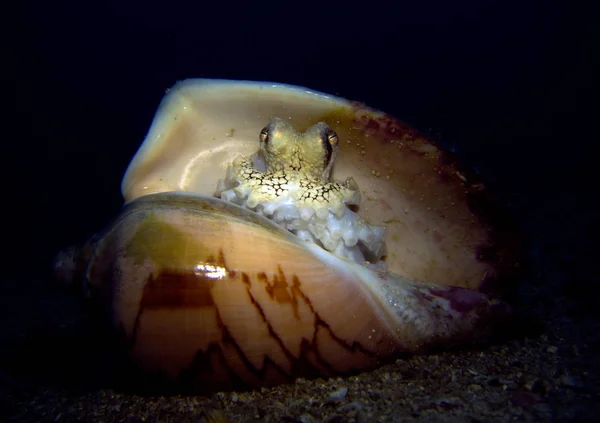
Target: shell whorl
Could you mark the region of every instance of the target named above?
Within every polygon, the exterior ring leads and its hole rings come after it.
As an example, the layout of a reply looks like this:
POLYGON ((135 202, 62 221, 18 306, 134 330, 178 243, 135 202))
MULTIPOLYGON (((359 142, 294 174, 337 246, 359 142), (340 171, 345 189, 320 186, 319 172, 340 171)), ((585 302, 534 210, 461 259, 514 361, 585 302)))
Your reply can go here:
POLYGON ((491 306, 483 295, 474 292, 471 306, 459 312, 435 289, 447 292, 447 288, 414 283, 399 277, 378 273, 334 256, 314 245, 304 242, 271 222, 249 211, 217 199, 180 193, 163 193, 142 197, 129 204, 97 245, 87 270, 88 289, 93 299, 101 299, 114 325, 121 330, 130 346, 130 353, 145 371, 163 374, 172 380, 183 377, 197 389, 208 384, 215 389, 264 386, 290 381, 297 377, 342 375, 370 368, 400 352, 419 352, 430 346, 451 341, 457 332, 467 332, 482 319, 486 319, 491 306))

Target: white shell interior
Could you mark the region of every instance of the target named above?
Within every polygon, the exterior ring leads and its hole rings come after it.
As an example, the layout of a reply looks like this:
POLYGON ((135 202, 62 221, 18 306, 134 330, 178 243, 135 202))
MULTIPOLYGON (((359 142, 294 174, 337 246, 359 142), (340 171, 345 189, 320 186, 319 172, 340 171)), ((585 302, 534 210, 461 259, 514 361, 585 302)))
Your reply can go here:
MULTIPOLYGON (((288 118, 298 128, 305 126, 322 116, 341 108, 350 108, 349 102, 343 99, 289 85, 240 81, 190 79, 179 83, 170 89, 160 105, 146 139, 134 157, 122 181, 122 192, 126 201, 151 193, 169 191, 191 191, 213 196, 218 179, 224 178, 226 166, 238 155, 250 155, 257 151, 260 131, 272 117, 288 118)), ((343 158, 336 162, 334 178, 343 176, 345 164, 343 158)))
POLYGON ((130 164, 122 182, 122 193, 126 201, 151 193, 170 191, 189 191, 212 196, 229 163, 238 155, 250 155, 258 149, 260 130, 274 117, 288 119, 299 131, 323 120, 336 131, 340 139, 340 150, 333 169, 332 179, 342 181, 350 175, 355 179, 361 191, 362 198, 359 214, 372 224, 387 226, 388 269, 410 279, 477 288, 485 274, 495 269, 477 259, 477 247, 487 242, 489 231, 469 210, 466 200, 466 178, 442 162, 441 151, 424 138, 416 135, 414 130, 382 113, 341 98, 289 85, 241 81, 190 79, 176 84, 163 99, 146 138, 130 164), (377 128, 370 126, 373 121, 381 122, 377 128))

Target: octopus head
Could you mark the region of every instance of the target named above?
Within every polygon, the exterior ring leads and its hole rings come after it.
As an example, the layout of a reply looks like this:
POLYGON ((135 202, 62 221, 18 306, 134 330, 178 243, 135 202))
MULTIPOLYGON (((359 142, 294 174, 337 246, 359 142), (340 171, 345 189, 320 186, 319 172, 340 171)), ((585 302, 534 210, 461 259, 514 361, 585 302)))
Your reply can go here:
POLYGON ((303 132, 299 132, 288 122, 279 118, 274 118, 263 129, 260 134, 260 154, 265 163, 267 171, 275 171, 298 172, 305 175, 311 179, 317 179, 328 180, 330 172, 336 157, 338 146, 338 135, 327 124, 320 122, 312 126, 303 132))

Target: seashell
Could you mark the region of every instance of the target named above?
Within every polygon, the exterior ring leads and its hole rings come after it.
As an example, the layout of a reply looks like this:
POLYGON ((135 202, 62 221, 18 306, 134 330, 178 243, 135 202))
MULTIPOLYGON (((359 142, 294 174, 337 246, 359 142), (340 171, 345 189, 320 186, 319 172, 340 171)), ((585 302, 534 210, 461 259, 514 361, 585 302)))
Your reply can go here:
POLYGON ((396 119, 354 102, 290 85, 200 79, 183 81, 171 89, 162 101, 147 136, 129 166, 121 186, 126 204, 115 221, 81 248, 72 248, 58 255, 55 266, 58 277, 68 283, 81 283, 87 298, 102 309, 125 343, 128 354, 145 373, 158 374, 199 392, 276 385, 298 377, 337 376, 370 369, 401 354, 419 353, 485 339, 510 313, 509 305, 484 293, 501 290, 518 274, 518 239, 482 183, 436 145, 396 119), (274 117, 285 119, 301 131, 323 121, 337 132, 341 146, 332 171, 333 180, 354 179, 362 197, 358 214, 372 225, 386 227, 387 271, 379 271, 339 257, 295 235, 261 214, 213 196, 218 185, 237 156, 251 156, 257 149, 260 130, 274 117))

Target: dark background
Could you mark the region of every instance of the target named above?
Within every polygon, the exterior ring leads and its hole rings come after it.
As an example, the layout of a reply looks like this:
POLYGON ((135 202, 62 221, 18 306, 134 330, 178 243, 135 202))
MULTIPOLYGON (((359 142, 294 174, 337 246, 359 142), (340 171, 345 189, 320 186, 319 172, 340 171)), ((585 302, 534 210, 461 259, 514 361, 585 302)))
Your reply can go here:
POLYGON ((60 298, 49 281, 52 256, 61 248, 86 239, 116 215, 121 204, 120 181, 127 165, 143 139, 164 91, 180 79, 202 77, 273 81, 295 84, 359 101, 399 117, 452 149, 499 193, 523 227, 537 263, 534 271, 557 276, 538 282, 552 287, 550 293, 576 299, 594 312, 589 284, 598 278, 594 248, 600 229, 597 209, 593 205, 597 193, 595 101, 585 102, 594 76, 590 21, 574 2, 458 1, 448 2, 346 2, 338 4, 231 2, 180 4, 172 2, 113 1, 20 2, 4 12, 3 103, 8 112, 2 137, 4 279, 2 315, 5 325, 3 337, 51 324, 47 322, 60 298))

